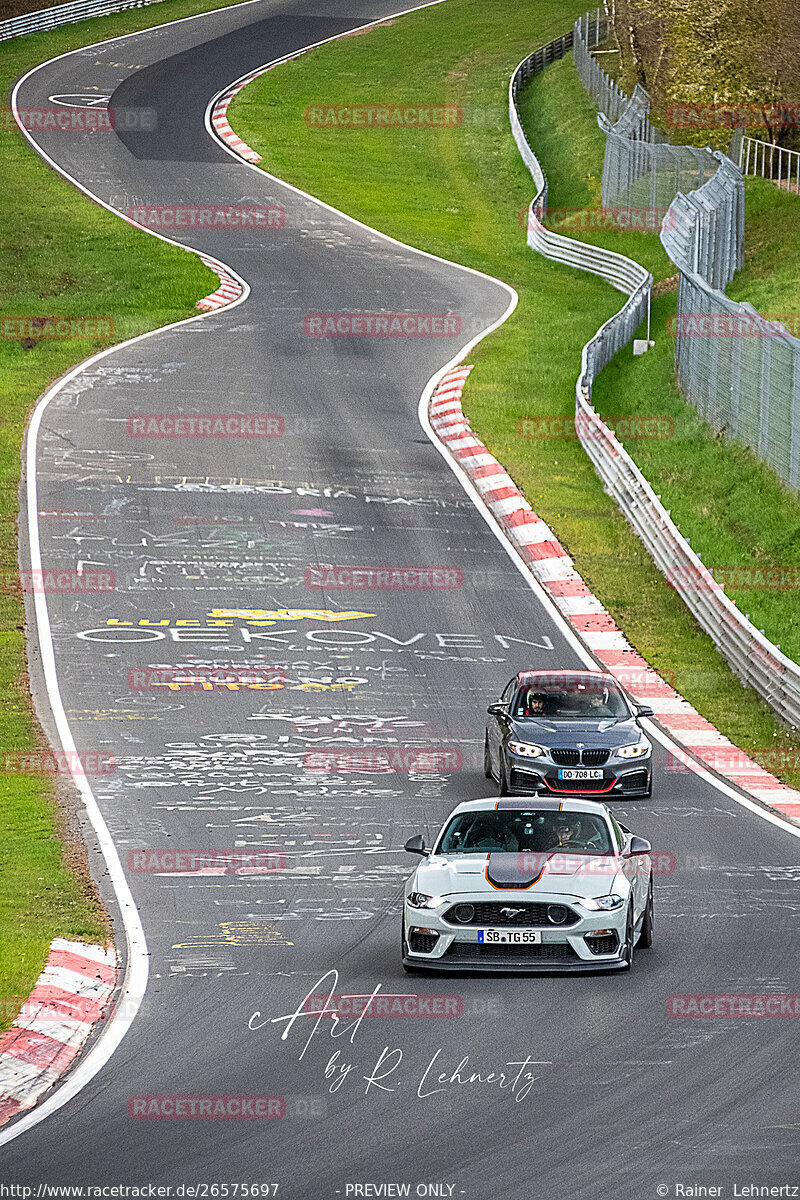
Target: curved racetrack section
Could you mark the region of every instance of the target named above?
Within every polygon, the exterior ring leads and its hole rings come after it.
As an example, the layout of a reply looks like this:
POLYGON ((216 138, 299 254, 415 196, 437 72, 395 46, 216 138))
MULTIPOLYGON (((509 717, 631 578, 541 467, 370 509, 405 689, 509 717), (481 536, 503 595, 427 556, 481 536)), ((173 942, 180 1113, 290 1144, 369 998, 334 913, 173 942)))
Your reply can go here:
POLYGON ((401 848, 412 832, 431 836, 454 803, 488 793, 481 769, 484 709, 520 667, 580 667, 585 661, 551 609, 526 579, 418 422, 417 405, 429 379, 509 308, 509 291, 496 282, 403 248, 236 161, 205 132, 204 111, 214 93, 259 65, 392 12, 391 3, 265 0, 68 54, 30 74, 17 96, 20 107, 46 107, 50 96, 101 88, 120 106, 156 109, 157 130, 79 139, 37 134, 37 145, 84 188, 122 213, 135 206, 283 207, 282 228, 171 229, 168 236, 230 264, 252 289, 243 304, 123 347, 81 371, 45 409, 36 446, 39 524, 44 565, 98 564, 115 572, 115 592, 47 597, 60 691, 77 746, 116 755, 118 769, 93 787, 124 864, 142 848, 279 848, 287 868, 272 875, 128 872, 149 948, 150 982, 132 1027, 98 1075, 62 1108, 2 1146, 2 1179, 22 1184, 273 1183, 288 1198, 393 1194, 352 1190, 355 1184, 441 1185, 439 1196, 627 1200, 669 1185, 790 1184, 797 1161, 797 1100, 786 1077, 797 1046, 791 1019, 675 1019, 666 1012, 670 994, 800 993, 789 929, 796 910, 797 841, 694 775, 669 772, 657 745, 654 798, 615 805, 620 818, 675 862, 656 882, 657 941, 627 975, 406 977, 399 966, 399 897, 414 862, 401 848), (259 1023, 292 1013, 329 970, 338 970, 337 993, 456 996, 458 1017, 367 1019, 335 1039, 328 1023, 259 1023), (463 334, 449 337, 310 337, 307 314, 356 311, 458 314, 463 334), (308 570, 321 564, 443 567, 461 573, 462 585, 445 590, 328 591, 309 586, 308 570), (174 412, 280 415, 285 433, 274 438, 131 437, 128 417, 174 412), (149 1119, 129 1115, 134 1096, 283 1096, 281 1119, 149 1119), (323 773, 309 769, 313 750, 445 747, 462 770, 323 773), (168 687, 172 671, 250 670, 253 686, 168 687), (524 1092, 485 1077, 528 1059, 536 1081, 524 1092))

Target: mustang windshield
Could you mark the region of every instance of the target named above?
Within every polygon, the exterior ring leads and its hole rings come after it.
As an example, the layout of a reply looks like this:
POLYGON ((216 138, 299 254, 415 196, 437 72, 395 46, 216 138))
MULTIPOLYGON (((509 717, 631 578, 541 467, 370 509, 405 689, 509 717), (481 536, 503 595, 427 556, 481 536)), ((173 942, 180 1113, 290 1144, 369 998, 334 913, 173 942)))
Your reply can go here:
POLYGON ((533 679, 519 688, 513 704, 513 715, 520 718, 537 717, 560 720, 579 719, 623 719, 631 717, 630 711, 621 692, 606 679, 596 676, 548 676, 533 679))
POLYGON ((604 854, 613 853, 608 827, 605 821, 595 814, 554 811, 466 811, 454 816, 446 828, 435 851, 441 854, 502 852, 517 853, 542 853, 562 851, 604 854))

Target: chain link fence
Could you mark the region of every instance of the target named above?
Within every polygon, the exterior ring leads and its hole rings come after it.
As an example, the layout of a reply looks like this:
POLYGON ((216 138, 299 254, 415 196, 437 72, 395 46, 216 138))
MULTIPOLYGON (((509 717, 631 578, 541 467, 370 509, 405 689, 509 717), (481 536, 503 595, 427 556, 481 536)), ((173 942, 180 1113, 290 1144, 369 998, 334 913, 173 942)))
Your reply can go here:
POLYGON ((606 137, 602 185, 603 208, 644 208, 661 216, 661 242, 680 273, 677 317, 675 323, 677 379, 684 394, 715 430, 748 446, 791 487, 800 487, 800 343, 781 322, 762 318, 750 304, 729 301, 723 290, 743 264, 744 232, 744 183, 742 169, 790 182, 794 172, 800 182, 800 157, 750 138, 737 128, 731 147, 740 165, 718 151, 670 144, 650 123, 650 96, 638 85, 629 99, 621 92, 593 58, 590 50, 608 36, 608 23, 599 9, 575 21, 573 32, 574 61, 588 94, 599 107, 598 122, 606 137))
POLYGON ((677 378, 682 391, 717 432, 744 443, 790 487, 800 488, 800 341, 786 328, 785 321, 800 326, 800 316, 771 320, 761 316, 751 305, 730 300, 722 291, 743 263, 744 185, 741 171, 725 155, 717 154, 719 169, 711 180, 690 195, 677 194, 662 224, 661 241, 680 273, 675 329, 677 378))
MULTIPOLYGON (((538 189, 529 209, 527 244, 547 258, 595 273, 628 295, 624 305, 583 348, 581 370, 576 385, 576 431, 605 488, 679 594, 742 681, 754 687, 780 717, 795 727, 800 726, 800 668, 759 632, 727 596, 678 529, 638 466, 591 405, 592 382, 599 372, 630 339, 649 310, 652 277, 632 259, 549 231, 543 224, 547 201, 547 179, 525 135, 517 105, 520 88, 533 74, 568 51, 569 43, 562 37, 524 60, 512 77, 509 98, 510 124, 518 149, 538 189)), ((721 243, 729 248, 720 256, 722 276, 736 269, 737 260, 730 247, 740 247, 743 216, 741 175, 718 156, 716 182, 708 208, 703 197, 679 196, 676 202, 685 203, 685 215, 674 220, 675 254, 683 263, 711 263, 721 243), (719 226, 715 214, 720 206, 732 214, 728 224, 719 226)), ((599 11, 577 21, 573 37, 576 61, 584 48, 606 37, 599 11)), ((762 321, 750 306, 735 304, 688 271, 681 273, 681 289, 695 282, 704 296, 713 294, 733 309, 745 309, 762 321)), ((798 386, 797 359, 792 359, 795 394, 798 386)), ((684 311, 697 302, 685 293, 684 311)), ((751 374, 763 368, 749 363, 751 374)))
POLYGON ((722 153, 714 151, 713 156, 717 164, 717 171, 701 188, 686 195, 679 192, 671 203, 662 225, 660 238, 668 255, 681 272, 693 272, 699 275, 713 288, 723 289, 743 265, 744 227, 744 181, 741 171, 722 153))
POLYGON ((697 189, 717 171, 718 163, 710 151, 693 147, 672 145, 665 136, 653 127, 649 118, 651 100, 646 90, 637 84, 632 96, 624 94, 598 64, 590 50, 608 37, 608 22, 599 9, 577 20, 573 32, 574 57, 577 70, 586 90, 599 109, 598 122, 606 137, 606 143, 602 181, 602 203, 604 208, 645 208, 664 214, 677 192, 697 189))

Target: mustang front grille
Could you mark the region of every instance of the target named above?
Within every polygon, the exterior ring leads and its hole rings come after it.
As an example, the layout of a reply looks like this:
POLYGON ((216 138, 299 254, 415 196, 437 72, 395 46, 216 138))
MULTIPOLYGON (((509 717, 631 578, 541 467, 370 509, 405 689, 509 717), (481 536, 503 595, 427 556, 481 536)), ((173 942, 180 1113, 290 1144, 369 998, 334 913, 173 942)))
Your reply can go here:
POLYGON ((471 961, 492 959, 557 961, 575 960, 580 958, 569 943, 547 943, 535 945, 513 945, 454 942, 448 948, 444 957, 459 960, 471 961))
POLYGON ((454 904, 444 912, 443 919, 450 924, 463 927, 478 926, 503 927, 514 926, 554 926, 562 927, 574 925, 581 918, 565 904, 524 902, 518 904, 486 902, 454 904))

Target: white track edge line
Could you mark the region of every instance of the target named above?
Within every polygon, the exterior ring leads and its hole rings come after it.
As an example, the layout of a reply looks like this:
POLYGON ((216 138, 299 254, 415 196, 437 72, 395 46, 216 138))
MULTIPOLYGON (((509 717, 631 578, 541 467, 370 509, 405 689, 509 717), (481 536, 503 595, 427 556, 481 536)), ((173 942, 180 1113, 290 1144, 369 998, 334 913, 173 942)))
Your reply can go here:
MULTIPOLYGON (((113 1017, 90 1050, 52 1095, 0 1133, 0 1146, 5 1145, 62 1107, 99 1072, 117 1048, 139 1010, 146 988, 149 974, 148 953, 143 927, 113 840, 85 775, 73 773, 72 777, 99 843, 121 914, 126 942, 126 965, 124 981, 113 1017)), ((26 431, 26 489, 27 529, 32 569, 41 569, 36 468, 37 438, 43 415, 51 400, 80 373, 107 356, 136 343, 169 330, 216 316, 220 310, 212 310, 165 325, 114 345, 84 360, 51 385, 38 401, 26 431)), ((58 60, 107 43, 101 42, 79 47, 37 65, 18 80, 12 92, 11 107, 20 129, 37 154, 76 188, 118 218, 160 240, 198 256, 214 257, 209 252, 189 246, 134 222, 92 192, 45 152, 19 121, 18 91, 30 76, 58 60)), ((46 596, 37 592, 34 597, 37 632, 48 698, 63 751, 77 753, 60 694, 46 596)), ((250 294, 250 285, 231 266, 216 259, 242 287, 242 294, 223 309, 228 312, 244 302, 250 294)), ((200 17, 217 15, 223 8, 108 39, 108 43, 200 17)), ((262 0, 244 0, 242 7, 262 0)))

